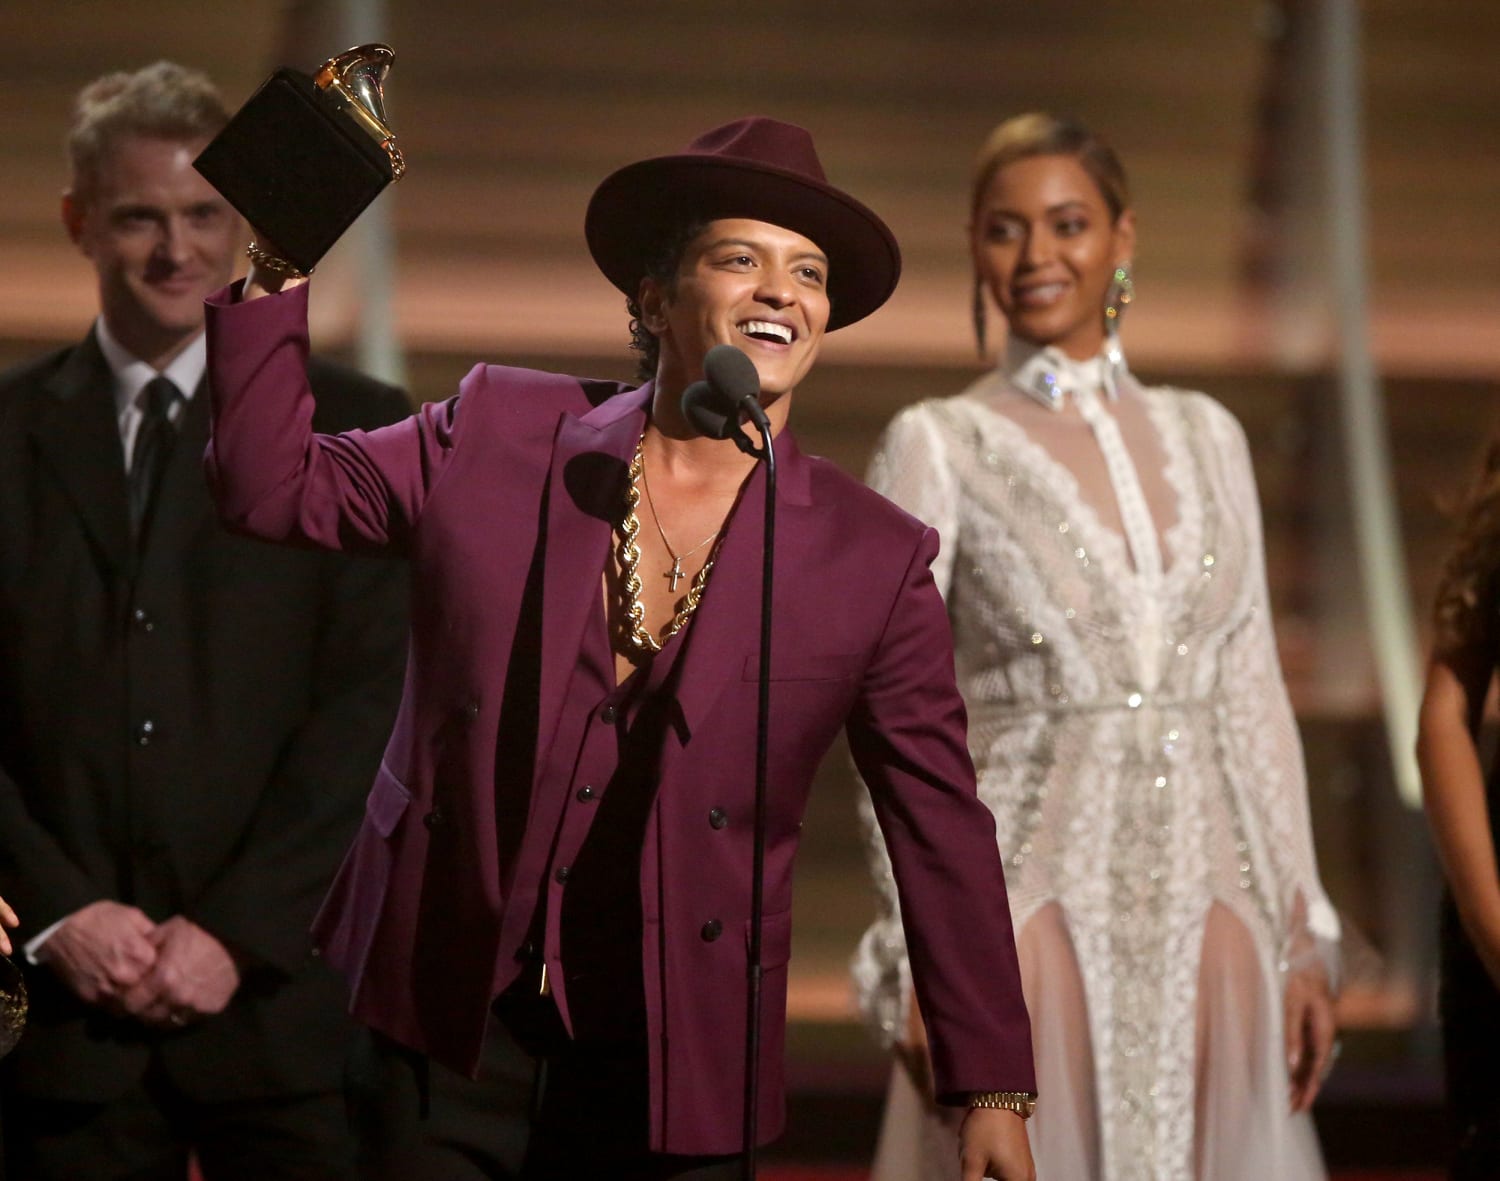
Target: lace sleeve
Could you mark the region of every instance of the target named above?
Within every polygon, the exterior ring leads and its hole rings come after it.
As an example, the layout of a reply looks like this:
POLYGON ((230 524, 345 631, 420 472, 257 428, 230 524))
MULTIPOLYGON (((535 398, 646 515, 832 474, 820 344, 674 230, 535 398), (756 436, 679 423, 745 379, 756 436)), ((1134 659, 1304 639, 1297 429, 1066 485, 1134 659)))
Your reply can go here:
MULTIPOLYGON (((946 599, 950 583, 957 532, 953 476, 948 464, 946 449, 928 402, 907 407, 888 426, 879 441, 867 473, 868 485, 939 532, 940 551, 931 568, 938 587, 946 599)), ((885 1049, 899 1040, 906 1028, 912 985, 893 870, 869 794, 867 790, 858 797, 858 822, 876 897, 877 917, 861 938, 850 965, 857 1006, 864 1020, 885 1049)))
POLYGON ((1245 437, 1237 420, 1213 403, 1209 421, 1226 461, 1229 503, 1246 525, 1246 607, 1239 625, 1227 637, 1221 669, 1231 765, 1228 769, 1248 825, 1261 835, 1245 855, 1267 863, 1251 867, 1274 881, 1280 921, 1280 959, 1283 972, 1322 964, 1332 985, 1338 980, 1340 921, 1319 880, 1313 844, 1303 750, 1280 667, 1270 612, 1259 501, 1245 437))
POLYGON ((876 896, 877 916, 861 938, 851 961, 851 974, 857 1006, 861 1016, 883 1048, 888 1049, 900 1039, 907 1024, 912 982, 893 871, 869 793, 865 791, 858 796, 858 820, 876 896))
POLYGON ((957 546, 957 502, 955 480, 945 442, 936 419, 934 402, 922 402, 906 408, 896 416, 883 433, 867 471, 867 482, 870 487, 937 531, 940 541, 939 554, 931 567, 940 592, 947 599, 957 546))

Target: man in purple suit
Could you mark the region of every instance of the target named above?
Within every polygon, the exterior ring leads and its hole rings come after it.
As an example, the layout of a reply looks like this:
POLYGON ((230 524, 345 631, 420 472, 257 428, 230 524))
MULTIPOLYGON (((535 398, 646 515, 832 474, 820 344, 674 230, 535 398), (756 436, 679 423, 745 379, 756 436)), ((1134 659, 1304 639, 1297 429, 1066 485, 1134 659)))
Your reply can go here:
POLYGON ((894 238, 873 211, 826 183, 809 135, 785 123, 751 117, 708 132, 681 154, 641 161, 607 177, 591 200, 585 230, 596 262, 628 299, 646 383, 639 387, 480 364, 451 398, 392 428, 329 437, 311 433, 304 377, 307 286, 265 243, 245 284, 211 300, 209 323, 215 422, 207 469, 225 521, 258 537, 408 558, 415 592, 407 692, 359 833, 317 923, 318 944, 351 981, 353 1011, 373 1032, 353 1073, 371 1177, 710 1178, 736 1176, 740 1158, 764 473, 730 444, 697 436, 679 407, 712 345, 733 343, 754 361, 775 440, 779 480, 758 1141, 773 1139, 784 1123, 782 1072, 792 864, 812 774, 841 727, 870 789, 891 850, 940 1102, 960 1109, 964 1179, 1032 1177, 1023 1121, 1034 1098, 1029 1032, 990 813, 976 799, 944 608, 928 571, 937 536, 827 463, 801 454, 785 425, 795 390, 815 360, 824 333, 869 315, 892 293, 901 266, 894 238))

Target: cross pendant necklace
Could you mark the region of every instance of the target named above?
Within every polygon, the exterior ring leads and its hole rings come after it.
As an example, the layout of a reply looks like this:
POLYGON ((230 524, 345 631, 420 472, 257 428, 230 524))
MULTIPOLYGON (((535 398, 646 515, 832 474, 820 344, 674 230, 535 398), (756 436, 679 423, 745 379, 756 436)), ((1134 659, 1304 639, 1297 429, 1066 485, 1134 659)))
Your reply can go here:
POLYGON ((644 451, 642 447, 641 456, 641 476, 648 506, 658 533, 672 561, 672 565, 663 575, 669 582, 669 592, 675 594, 679 583, 688 576, 682 565, 682 559, 690 556, 700 550, 718 537, 722 528, 716 530, 697 544, 680 555, 674 550, 667 538, 654 505, 644 461, 644 451))

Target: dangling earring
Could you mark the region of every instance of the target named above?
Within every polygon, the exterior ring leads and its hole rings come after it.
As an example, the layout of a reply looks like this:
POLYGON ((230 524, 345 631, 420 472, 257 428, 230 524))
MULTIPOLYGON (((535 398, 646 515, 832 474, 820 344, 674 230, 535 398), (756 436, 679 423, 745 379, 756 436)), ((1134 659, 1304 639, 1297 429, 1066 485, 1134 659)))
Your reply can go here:
POLYGON ((1115 329, 1120 318, 1134 297, 1134 287, 1130 262, 1125 262, 1116 267, 1106 298, 1104 311, 1107 331, 1115 329))
POLYGON ((1106 373, 1105 378, 1107 391, 1112 397, 1117 393, 1119 380, 1127 371, 1122 347, 1119 340, 1118 327, 1121 317, 1134 298, 1134 288, 1131 265, 1127 260, 1116 267, 1106 298, 1104 310, 1106 338, 1106 373))
POLYGON ((972 307, 973 324, 978 354, 982 361, 986 356, 987 334, 987 315, 981 276, 976 272, 974 276, 972 307))

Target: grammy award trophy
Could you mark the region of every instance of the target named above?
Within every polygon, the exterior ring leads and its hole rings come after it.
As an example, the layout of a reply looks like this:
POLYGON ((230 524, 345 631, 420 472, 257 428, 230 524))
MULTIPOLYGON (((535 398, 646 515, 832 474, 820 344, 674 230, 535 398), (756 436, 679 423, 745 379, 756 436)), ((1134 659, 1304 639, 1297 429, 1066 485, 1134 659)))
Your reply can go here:
POLYGON ((194 161, 196 168, 286 260, 307 274, 347 228, 387 185, 403 176, 405 164, 385 115, 383 83, 395 54, 386 44, 365 44, 329 59, 313 77, 287 67, 274 72, 194 161))

